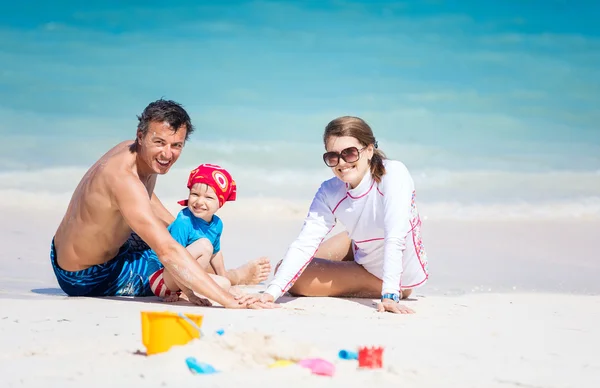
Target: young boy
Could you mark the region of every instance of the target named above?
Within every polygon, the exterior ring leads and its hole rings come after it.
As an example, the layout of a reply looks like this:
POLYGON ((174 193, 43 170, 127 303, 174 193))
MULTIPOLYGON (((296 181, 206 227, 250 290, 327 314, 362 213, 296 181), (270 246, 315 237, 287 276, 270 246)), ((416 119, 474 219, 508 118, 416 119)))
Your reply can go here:
MULTIPOLYGON (((221 252, 220 240, 223 229, 223 224, 221 220, 215 213, 228 201, 234 201, 236 197, 236 184, 229 172, 219 166, 210 164, 202 164, 190 172, 187 185, 189 192, 188 199, 177 202, 186 208, 180 211, 175 220, 168 228, 173 238, 186 248, 202 267, 208 270, 212 269, 215 274, 210 276, 222 287, 228 290, 232 285, 245 284, 256 284, 267 279, 271 269, 269 259, 261 258, 248 263, 234 270, 226 271, 223 256, 221 252)), ((169 272, 162 268, 150 275, 150 286, 154 294, 169 302, 178 301, 180 291, 184 292, 189 299, 197 299, 190 290, 183 289, 169 272)))

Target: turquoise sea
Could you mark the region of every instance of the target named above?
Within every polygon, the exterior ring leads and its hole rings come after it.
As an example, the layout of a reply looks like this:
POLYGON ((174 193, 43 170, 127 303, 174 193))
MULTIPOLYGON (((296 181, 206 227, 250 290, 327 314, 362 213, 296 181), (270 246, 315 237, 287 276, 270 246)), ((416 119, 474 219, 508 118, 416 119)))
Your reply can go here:
POLYGON ((567 216, 600 217, 600 24, 600 6, 590 1, 506 1, 493 3, 441 1, 398 2, 306 1, 146 2, 28 2, 11 4, 0 16, 0 132, 3 146, 0 155, 0 201, 6 204, 50 206, 67 198, 88 166, 116 142, 135 136, 136 117, 150 101, 163 97, 181 102, 188 110, 197 129, 170 174, 159 180, 158 193, 177 200, 184 193, 187 172, 201 162, 219 163, 230 170, 238 183, 240 197, 308 201, 322 180, 332 175, 322 162, 322 131, 329 120, 341 115, 359 115, 372 125, 381 149, 390 157, 404 161, 414 176, 419 197, 432 217, 567 216))

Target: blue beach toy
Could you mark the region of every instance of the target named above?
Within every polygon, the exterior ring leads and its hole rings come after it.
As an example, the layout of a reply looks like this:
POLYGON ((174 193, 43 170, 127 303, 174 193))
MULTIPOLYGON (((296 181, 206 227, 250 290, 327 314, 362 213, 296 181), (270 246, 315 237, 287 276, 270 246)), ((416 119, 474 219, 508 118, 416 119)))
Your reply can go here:
POLYGON ((191 372, 195 374, 207 374, 218 373, 218 372, 212 365, 205 363, 198 362, 195 357, 189 357, 186 359, 186 363, 191 372))
POLYGON ((338 354, 338 355, 340 359, 349 360, 357 360, 358 358, 358 353, 356 352, 351 351, 347 350, 340 350, 338 354))

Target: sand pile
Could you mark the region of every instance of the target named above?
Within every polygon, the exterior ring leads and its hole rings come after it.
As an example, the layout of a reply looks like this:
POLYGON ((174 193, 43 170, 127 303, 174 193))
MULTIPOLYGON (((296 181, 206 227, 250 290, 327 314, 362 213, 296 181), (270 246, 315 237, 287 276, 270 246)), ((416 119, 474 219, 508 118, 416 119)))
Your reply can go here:
POLYGON ((181 357, 195 357, 198 361, 210 364, 220 371, 234 371, 244 369, 265 368, 279 360, 288 360, 296 362, 309 358, 322 358, 334 363, 337 354, 335 349, 322 349, 311 343, 296 341, 281 335, 275 335, 263 333, 256 331, 246 331, 244 332, 227 332, 223 335, 209 334, 184 346, 172 348, 168 353, 171 358, 173 353, 181 353, 181 357))

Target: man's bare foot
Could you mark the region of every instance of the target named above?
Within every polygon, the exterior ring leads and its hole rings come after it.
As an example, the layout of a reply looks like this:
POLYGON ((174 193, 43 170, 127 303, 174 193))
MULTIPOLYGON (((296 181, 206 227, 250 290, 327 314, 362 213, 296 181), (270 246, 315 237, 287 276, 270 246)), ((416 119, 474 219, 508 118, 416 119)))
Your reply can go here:
POLYGON ((253 260, 233 270, 229 271, 227 278, 228 277, 233 285, 255 285, 267 279, 271 270, 271 264, 268 258, 262 256, 261 258, 253 260))

